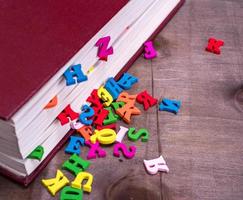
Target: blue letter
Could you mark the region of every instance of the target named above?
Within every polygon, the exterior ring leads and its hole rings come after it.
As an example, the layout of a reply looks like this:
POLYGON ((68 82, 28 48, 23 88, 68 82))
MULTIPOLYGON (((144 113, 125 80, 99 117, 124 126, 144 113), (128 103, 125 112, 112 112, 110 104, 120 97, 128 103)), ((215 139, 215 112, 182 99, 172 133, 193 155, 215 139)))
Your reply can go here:
POLYGON ((85 141, 84 138, 80 137, 72 136, 70 137, 70 141, 68 145, 65 150, 66 153, 70 153, 72 154, 74 153, 79 155, 80 153, 80 148, 81 144, 83 146, 85 141))
POLYGON ((114 100, 118 98, 119 95, 123 90, 117 83, 113 78, 109 78, 106 82, 105 86, 104 86, 106 90, 110 93, 114 100))
POLYGON ((138 82, 138 78, 134 76, 132 76, 132 75, 128 73, 124 73, 123 75, 117 83, 122 89, 126 90, 131 89, 132 85, 138 82))
POLYGON ((87 105, 83 105, 82 107, 82 111, 84 111, 80 114, 79 119, 80 122, 86 125, 91 125, 93 121, 94 120, 88 120, 87 118, 94 116, 95 113, 94 112, 93 108, 91 108, 91 107, 87 105))
POLYGON ((83 74, 81 67, 81 65, 79 64, 77 65, 75 65, 69 68, 64 72, 64 76, 66 80, 66 84, 67 86, 72 85, 76 83, 76 80, 73 78, 76 77, 77 81, 77 83, 79 83, 87 80, 87 76, 83 74))
POLYGON ((181 106, 181 102, 176 100, 172 100, 164 98, 160 104, 159 106, 159 110, 161 111, 165 111, 170 112, 176 114, 177 114, 181 106))

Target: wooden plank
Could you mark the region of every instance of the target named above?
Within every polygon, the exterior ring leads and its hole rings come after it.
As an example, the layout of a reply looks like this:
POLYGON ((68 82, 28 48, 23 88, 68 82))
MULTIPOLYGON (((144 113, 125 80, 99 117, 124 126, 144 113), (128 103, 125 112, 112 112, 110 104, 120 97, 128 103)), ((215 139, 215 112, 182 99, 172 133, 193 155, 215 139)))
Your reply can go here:
POLYGON ((162 183, 163 199, 221 199, 243 199, 243 156, 243 136, 242 132, 243 126, 243 113, 239 111, 235 105, 234 95, 238 89, 242 87, 243 68, 242 51, 242 40, 239 36, 243 34, 242 17, 243 1, 216 1, 204 0, 192 1, 188 0, 186 4, 173 20, 159 36, 155 41, 159 47, 159 58, 154 60, 152 64, 155 96, 174 98, 182 101, 182 108, 177 117, 170 113, 159 112, 158 119, 161 149, 168 163, 170 170, 168 175, 162 175, 162 183), (220 56, 209 53, 204 51, 207 39, 212 36, 222 39, 226 42, 220 56))

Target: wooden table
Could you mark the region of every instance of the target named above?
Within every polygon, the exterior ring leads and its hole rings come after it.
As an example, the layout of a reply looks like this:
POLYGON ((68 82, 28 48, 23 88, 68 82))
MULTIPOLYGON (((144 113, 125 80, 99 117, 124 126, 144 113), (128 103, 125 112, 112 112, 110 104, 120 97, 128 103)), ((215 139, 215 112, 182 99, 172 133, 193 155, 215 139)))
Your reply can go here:
MULTIPOLYGON (((107 157, 93 160, 89 171, 95 176, 91 195, 85 194, 83 199, 110 200, 157 200, 161 199, 176 200, 243 200, 243 112, 238 100, 235 95, 242 87, 243 83, 243 0, 187 0, 185 5, 167 26, 158 36, 155 42, 158 53, 158 57, 152 61, 146 60, 140 57, 128 72, 140 78, 140 82, 128 93, 135 94, 145 89, 155 97, 159 99, 164 97, 182 100, 182 108, 178 115, 159 111, 154 107, 138 116, 133 117, 131 127, 142 128, 147 128, 151 134, 148 143, 136 142, 137 152, 136 157, 130 160, 113 157, 111 147, 106 148, 107 157), (162 154, 166 160, 170 169, 169 175, 160 173, 153 176, 147 175, 143 165, 143 159, 152 159, 162 154), (220 56, 204 51, 207 41, 211 36, 225 40, 225 45, 220 56)), ((51 197, 44 187, 40 183, 41 178, 50 178, 55 176, 56 171, 68 157, 61 150, 48 166, 28 188, 23 188, 0 176, 0 199, 7 200, 20 199, 24 200, 37 199, 58 199, 59 193, 55 198, 51 197)), ((62 170, 72 181, 74 177, 69 172, 62 170)), ((85 158, 88 148, 83 148, 81 156, 85 158)), ((125 144, 133 144, 126 139, 125 144)))

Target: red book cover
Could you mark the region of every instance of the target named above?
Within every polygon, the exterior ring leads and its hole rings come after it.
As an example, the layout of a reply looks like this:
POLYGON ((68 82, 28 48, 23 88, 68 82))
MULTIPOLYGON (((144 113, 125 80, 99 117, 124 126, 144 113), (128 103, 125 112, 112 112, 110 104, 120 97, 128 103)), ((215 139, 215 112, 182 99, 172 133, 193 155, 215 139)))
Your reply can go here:
POLYGON ((20 1, 12 0, 2 1, 0 5, 0 61, 0 118, 7 120, 19 109, 61 68, 87 43, 128 1, 129 0, 117 0, 119 1, 107 0, 100 1, 94 0, 84 1, 76 0, 68 1, 70 0, 53 1, 49 0, 45 1, 32 1, 24 0, 20 1))
MULTIPOLYGON (((87 1, 80 1, 76 0, 70 1, 55 1, 41 2, 15 1, 10 0, 0 4, 1 13, 0 11, 0 24, 1 28, 0 33, 0 57, 1 61, 0 68, 0 118, 7 120, 39 90, 61 67, 99 31, 129 0, 124 0, 114 1, 110 0, 98 1, 93 0, 87 1), (89 22, 92 18, 92 23, 89 22)), ((23 177, 19 177, 5 169, 0 167, 0 173, 9 178, 26 186, 45 168, 48 163, 57 152, 65 143, 74 130, 70 130, 66 135, 59 143, 34 171, 29 176, 23 177)), ((176 13, 186 0, 182 0, 147 40, 152 40, 164 27, 176 13)), ((141 46, 130 60, 116 76, 116 80, 126 71, 143 52, 143 47, 141 46)))

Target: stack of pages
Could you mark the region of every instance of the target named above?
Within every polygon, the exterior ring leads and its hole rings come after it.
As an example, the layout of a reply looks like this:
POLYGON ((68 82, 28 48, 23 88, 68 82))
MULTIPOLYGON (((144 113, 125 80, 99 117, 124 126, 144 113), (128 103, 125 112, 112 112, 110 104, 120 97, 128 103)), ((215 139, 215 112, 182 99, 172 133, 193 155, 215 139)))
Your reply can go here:
POLYGON ((116 1, 104 0, 101 4, 95 1, 90 2, 82 1, 55 1, 48 4, 41 1, 31 2, 27 5, 17 1, 6 2, 0 6, 2 14, 0 24, 1 28, 0 33, 0 57, 1 61, 0 86, 0 167, 3 174, 26 185, 30 182, 47 163, 67 137, 70 128, 69 124, 62 126, 57 118, 58 114, 69 104, 75 112, 80 113, 80 109, 93 89, 98 88, 110 77, 115 77, 125 71, 142 52, 143 43, 158 33, 182 4, 183 0, 120 0, 116 1), (81 63, 83 72, 87 74, 88 80, 75 85, 67 86, 63 73, 71 66, 81 63), (98 60, 96 43, 101 37, 110 36, 109 46, 113 47, 114 53, 108 57, 108 61, 98 60), (30 159, 26 157, 40 144, 44 149, 44 154, 41 160, 30 159), (54 96, 57 96, 58 103, 55 107, 48 109, 43 109, 54 96))

